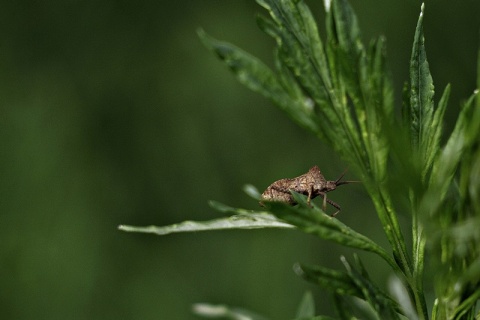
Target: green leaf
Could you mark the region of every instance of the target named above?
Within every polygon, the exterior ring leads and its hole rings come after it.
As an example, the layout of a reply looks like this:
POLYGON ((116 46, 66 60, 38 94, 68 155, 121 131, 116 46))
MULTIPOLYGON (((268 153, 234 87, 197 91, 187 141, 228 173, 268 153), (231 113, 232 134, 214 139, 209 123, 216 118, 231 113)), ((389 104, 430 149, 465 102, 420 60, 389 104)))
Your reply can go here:
POLYGON ((437 157, 440 150, 440 140, 443 127, 443 120, 446 108, 450 94, 450 85, 447 85, 444 91, 440 100, 437 108, 434 112, 433 118, 430 127, 430 134, 427 138, 425 154, 425 162, 422 174, 422 176, 426 176, 428 170, 432 167, 435 157, 437 157))
POLYGON ((334 304, 335 310, 340 320, 348 320, 357 319, 353 314, 353 309, 347 302, 345 297, 341 295, 335 293, 334 298, 334 304))
POLYGON ((345 257, 340 257, 351 279, 362 293, 362 297, 378 314, 380 319, 400 319, 399 313, 401 310, 394 300, 376 286, 370 279, 363 265, 357 256, 355 256, 356 260, 356 264, 352 264, 347 261, 345 257))
POLYGON ((358 122, 361 130, 361 136, 368 155, 371 174, 376 182, 380 183, 385 180, 387 173, 387 162, 389 150, 389 144, 387 130, 392 127, 393 121, 393 88, 386 65, 386 46, 384 37, 371 42, 366 58, 361 60, 359 85, 360 83, 361 97, 357 97, 359 102, 354 104, 358 122))
POLYGON ((310 318, 315 316, 315 304, 311 292, 306 292, 303 297, 296 314, 296 318, 310 318))
MULTIPOLYGON (((476 87, 476 91, 480 90, 480 45, 479 48, 477 50, 477 70, 476 87)), ((478 109, 479 107, 480 109, 480 96, 477 95, 476 104, 478 109)), ((479 311, 479 315, 480 317, 480 313, 479 311)))
POLYGON ((360 31, 355 13, 354 13, 352 8, 348 1, 344 0, 333 1, 333 8, 332 12, 333 16, 333 20, 332 20, 334 31, 330 30, 329 35, 335 36, 335 41, 341 50, 348 54, 351 58, 358 58, 361 54, 363 50, 363 46, 360 39, 360 31))
POLYGON ((217 230, 242 229, 276 228, 291 229, 295 227, 279 220, 273 215, 263 212, 248 212, 247 210, 235 209, 215 202, 214 206, 217 210, 227 212, 233 211, 242 213, 228 217, 216 219, 208 221, 199 222, 195 221, 185 221, 181 223, 165 226, 140 226, 120 225, 117 229, 128 232, 132 232, 149 233, 159 235, 165 235, 173 233, 186 232, 208 231, 217 230))
MULTIPOLYGON (((474 293, 469 296, 468 298, 464 299, 462 303, 456 307, 453 314, 452 319, 473 319, 475 310, 477 310, 476 306, 480 300, 480 288, 477 287, 477 288, 474 293)), ((477 320, 480 315, 480 310, 476 315, 475 320, 476 318, 477 320)))
POLYGON ((306 197, 293 191, 292 196, 299 205, 293 206, 280 202, 267 202, 268 208, 273 214, 282 220, 295 226, 304 232, 315 235, 323 239, 328 240, 347 246, 375 253, 381 257, 392 266, 396 266, 396 264, 383 248, 367 237, 353 230, 338 220, 327 215, 313 203, 307 205, 306 197))
POLYGON ((311 107, 305 104, 305 100, 286 91, 274 72, 258 59, 231 44, 217 40, 206 34, 203 30, 199 30, 198 34, 205 46, 215 52, 219 58, 223 60, 236 76, 238 80, 252 90, 261 94, 272 101, 288 114, 295 121, 300 125, 305 128, 316 133, 319 131, 317 125, 312 119, 310 115, 311 111, 311 107))
POLYGON ((261 199, 261 195, 256 187, 250 184, 246 184, 245 186, 244 184, 243 190, 245 193, 254 199, 260 201, 261 199))
POLYGON ((314 91, 318 96, 318 101, 324 101, 328 100, 328 88, 330 88, 330 82, 326 60, 324 53, 322 44, 315 21, 307 5, 301 1, 294 3, 293 1, 257 0, 257 2, 269 12, 275 24, 275 28, 271 23, 269 29, 261 28, 268 34, 274 36, 277 42, 285 62, 291 69, 298 79, 311 95, 314 91), (317 84, 316 88, 312 86, 317 84))
POLYGON ((362 293, 355 284, 347 273, 320 266, 310 266, 302 264, 295 264, 294 269, 295 273, 307 281, 315 284, 328 290, 340 295, 344 295, 362 297, 362 293))
POLYGON ((387 162, 389 149, 388 133, 393 122, 393 89, 385 65, 385 48, 383 39, 373 42, 367 54, 361 43, 359 30, 354 13, 346 0, 333 1, 332 9, 327 18, 327 35, 328 39, 327 54, 335 91, 341 96, 343 111, 342 117, 343 121, 339 127, 345 131, 349 144, 338 143, 343 154, 347 153, 349 164, 358 171, 363 183, 373 200, 386 235, 393 248, 393 252, 402 271, 408 274, 410 264, 402 233, 400 229, 395 210, 391 203, 391 198, 386 187, 387 162), (353 109, 355 116, 351 121, 351 109, 353 109))
POLYGON ((418 316, 413 305, 407 289, 404 284, 397 276, 394 275, 390 277, 388 282, 389 286, 389 291, 395 299, 395 300, 400 307, 404 315, 409 319, 413 320, 418 318, 418 316))
POLYGON ((476 106, 475 101, 477 92, 464 105, 459 115, 454 129, 445 146, 434 163, 429 188, 421 200, 419 210, 429 242, 429 246, 432 259, 437 265, 437 280, 434 285, 439 298, 434 310, 438 318, 446 317, 452 318, 453 313, 459 314, 453 318, 468 318, 475 308, 471 297, 476 294, 470 288, 478 287, 480 271, 480 267, 476 267, 474 261, 479 257, 478 246, 471 244, 478 243, 478 211, 472 210, 471 205, 475 205, 477 197, 469 198, 476 192, 468 187, 471 180, 475 185, 477 181, 471 174, 475 174, 475 162, 474 157, 478 149, 480 126, 480 108, 476 106), (459 182, 454 178, 459 173, 459 182))
POLYGON ((445 89, 436 110, 434 107, 434 89, 433 80, 430 72, 425 49, 425 41, 423 31, 423 22, 424 4, 422 8, 418 21, 415 34, 410 63, 410 81, 409 102, 405 106, 404 115, 408 118, 404 120, 410 124, 410 135, 411 143, 415 152, 414 159, 420 163, 419 167, 421 171, 421 178, 423 182, 431 169, 434 159, 438 153, 443 119, 450 92, 449 84, 445 89))
MULTIPOLYGON (((399 319, 400 309, 396 302, 391 299, 388 295, 380 290, 370 279, 359 259, 356 257, 356 264, 349 264, 343 256, 342 260, 348 272, 342 272, 319 266, 309 266, 297 264, 294 268, 295 272, 307 281, 314 283, 335 293, 336 298, 336 303, 343 303, 338 297, 339 295, 344 296, 356 297, 367 302, 378 315, 380 319, 399 319)), ((343 313, 349 309, 342 305, 340 316, 343 319, 350 319, 351 317, 343 313)))
POLYGON ((463 107, 460 113, 453 131, 433 167, 430 182, 430 187, 422 200, 420 210, 424 215, 430 219, 438 210, 443 203, 446 193, 452 182, 455 173, 460 161, 465 154, 465 150, 471 146, 476 140, 480 131, 480 108, 474 108, 475 104, 476 92, 470 98, 463 107))
POLYGON ((255 313, 241 308, 232 307, 224 305, 216 305, 204 303, 195 303, 192 308, 194 314, 207 318, 225 319, 236 320, 266 320, 268 319, 255 313))
POLYGON ((321 116, 317 117, 314 113, 310 112, 310 118, 318 123, 316 136, 327 136, 330 142, 334 137, 333 127, 327 119, 338 119, 339 115, 332 109, 328 108, 332 103, 331 84, 328 67, 322 45, 315 22, 308 8, 303 2, 295 3, 291 1, 277 1, 267 0, 258 2, 269 11, 272 21, 260 16, 257 20, 261 29, 277 41, 277 65, 281 78, 296 82, 302 89, 308 101, 314 102, 315 112, 320 112, 321 116))
POLYGON ((423 33, 423 22, 424 6, 423 4, 416 28, 410 63, 410 108, 409 112, 411 123, 411 137, 414 147, 421 150, 427 146, 427 142, 431 132, 431 124, 433 119, 433 115, 434 103, 433 105, 434 90, 433 81, 430 72, 425 49, 425 41, 423 33))
MULTIPOLYGON (((362 97, 362 76, 370 76, 365 74, 366 66, 366 54, 361 39, 356 17, 349 3, 343 0, 332 1, 332 7, 327 16, 327 55, 333 86, 332 90, 336 93, 332 105, 338 115, 338 119, 332 118, 328 120, 335 126, 335 136, 344 138, 346 142, 339 145, 339 152, 350 161, 353 168, 357 168, 363 180, 371 179, 372 175, 369 160, 369 151, 361 135, 369 135, 364 124, 367 120, 365 109, 365 104, 362 97), (351 106, 352 106, 357 117, 353 117, 351 106)), ((331 140, 334 145, 338 142, 336 137, 331 140)))
MULTIPOLYGON (((475 155, 473 157, 471 164, 469 168, 469 175, 468 184, 467 188, 469 197, 472 203, 472 210, 477 213, 480 212, 480 150, 477 150, 475 155)), ((480 108, 480 104, 479 106, 476 108, 480 108)))

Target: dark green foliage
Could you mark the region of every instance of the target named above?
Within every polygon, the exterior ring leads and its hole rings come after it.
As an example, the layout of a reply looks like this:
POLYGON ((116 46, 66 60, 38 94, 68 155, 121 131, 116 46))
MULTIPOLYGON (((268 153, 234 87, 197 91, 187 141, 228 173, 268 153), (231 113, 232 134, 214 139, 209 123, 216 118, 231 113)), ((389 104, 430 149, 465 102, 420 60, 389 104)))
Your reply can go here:
MULTIPOLYGON (((363 301, 368 311, 359 317, 382 319, 400 319, 406 315, 420 319, 473 319, 480 294, 480 196, 480 103, 475 94, 464 104, 456 124, 445 145, 441 146, 442 125, 450 90, 449 84, 435 107, 433 79, 428 64, 423 35, 423 5, 415 32, 410 63, 410 79, 405 87, 402 119, 395 119, 392 86, 385 65, 385 40, 380 38, 363 45, 356 17, 346 0, 333 0, 326 16, 326 40, 322 41, 309 8, 302 1, 280 0, 256 0, 271 17, 257 16, 258 26, 276 41, 274 70, 244 51, 228 43, 217 40, 199 30, 199 36, 207 47, 218 55, 244 85, 270 99, 294 121, 331 146, 360 178, 373 203, 390 246, 388 250, 339 221, 328 216, 313 203, 310 207, 303 195, 291 192, 298 205, 293 207, 279 202, 266 203, 268 213, 250 212, 214 203, 216 210, 238 214, 234 218, 252 216, 252 222, 238 227, 246 228, 290 226, 323 239, 376 254, 381 257, 401 281, 405 297, 394 296, 373 282, 357 256, 353 264, 341 257, 346 271, 337 271, 318 266, 297 265, 295 271, 306 280, 332 291, 339 319, 348 319, 359 315, 358 300, 363 301), (398 222, 397 205, 391 187, 391 180, 401 184, 397 189, 409 202, 412 232, 412 247, 408 248, 398 222), (431 313, 427 309, 424 287, 424 268, 432 267, 436 274, 434 286, 436 295, 431 313), (396 178, 386 175, 389 171, 406 174, 396 178), (425 255, 430 257, 433 265, 425 266, 425 255), (405 301, 410 301, 411 310, 406 306, 405 301)), ((296 319, 327 319, 315 314, 312 297, 308 293, 300 306, 296 319)), ((246 191, 258 201, 259 195, 254 188, 248 187, 246 191)), ((214 229, 209 222, 196 230, 214 229)))

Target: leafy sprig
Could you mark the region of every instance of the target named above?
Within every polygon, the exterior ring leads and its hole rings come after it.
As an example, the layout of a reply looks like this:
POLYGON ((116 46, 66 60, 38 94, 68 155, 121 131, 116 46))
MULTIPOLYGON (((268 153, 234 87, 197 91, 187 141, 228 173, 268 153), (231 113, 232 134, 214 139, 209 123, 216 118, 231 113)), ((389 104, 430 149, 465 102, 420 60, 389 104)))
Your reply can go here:
MULTIPOLYGON (((166 227, 141 227, 121 226, 121 230, 162 234, 175 232, 243 228, 292 228, 346 246, 373 253, 381 257, 397 276, 393 292, 387 293, 372 281, 359 258, 352 263, 341 256, 346 271, 331 270, 320 266, 296 265, 295 270, 301 277, 333 292, 339 319, 349 319, 361 312, 357 302, 362 301, 369 311, 361 314, 366 318, 397 319, 404 317, 423 319, 474 319, 480 295, 480 169, 480 100, 475 93, 465 102, 453 131, 442 146, 443 120, 450 92, 448 84, 436 106, 433 79, 429 70, 423 34, 423 4, 415 32, 410 63, 410 78, 404 89, 402 120, 395 118, 392 84, 386 65, 385 39, 381 37, 370 42, 367 47, 363 44, 356 16, 346 0, 332 0, 326 11, 326 39, 322 42, 312 12, 302 0, 256 0, 270 16, 258 15, 257 22, 261 30, 275 39, 274 70, 253 56, 229 43, 217 40, 200 30, 199 35, 204 44, 228 66, 240 82, 269 99, 298 124, 332 147, 349 165, 361 179, 374 205, 390 247, 386 249, 337 220, 329 217, 315 205, 309 206, 303 195, 291 192, 298 205, 294 207, 281 203, 267 203, 267 211, 263 212, 233 208, 212 201, 211 206, 232 216, 207 222, 188 222, 166 227), (410 200, 408 209, 411 215, 412 246, 408 247, 398 222, 397 205, 391 186, 392 179, 402 184, 401 196, 410 200), (425 255, 430 257, 432 267, 438 270, 434 285, 436 295, 431 312, 427 310, 424 287, 425 255), (402 173, 401 177, 391 178, 386 171, 402 173)), ((224 306, 198 305, 195 310, 200 315, 233 319, 261 319, 258 315, 224 306)), ((323 316, 316 316, 312 296, 307 293, 300 306, 296 319, 328 319, 323 316)), ((259 195, 255 188, 248 186, 245 191, 258 200, 259 195)))

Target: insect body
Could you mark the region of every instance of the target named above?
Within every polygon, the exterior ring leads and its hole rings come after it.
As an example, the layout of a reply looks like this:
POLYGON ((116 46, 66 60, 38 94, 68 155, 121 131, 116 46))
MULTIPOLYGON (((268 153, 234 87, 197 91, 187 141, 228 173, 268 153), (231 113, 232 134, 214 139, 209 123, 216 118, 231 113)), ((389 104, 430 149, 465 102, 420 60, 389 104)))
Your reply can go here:
MULTIPOLYGON (((262 200, 284 202, 294 206, 296 203, 290 191, 294 191, 302 194, 307 195, 307 202, 309 205, 311 200, 318 196, 323 196, 323 210, 326 211, 326 203, 328 203, 338 210, 331 216, 333 217, 340 212, 340 206, 326 197, 326 193, 335 190, 337 186, 350 183, 355 181, 339 181, 343 178, 344 172, 336 181, 328 181, 325 179, 317 166, 313 166, 308 172, 298 177, 290 179, 283 179, 273 182, 261 195, 262 200)), ((264 206, 263 202, 260 202, 260 206, 264 206)))

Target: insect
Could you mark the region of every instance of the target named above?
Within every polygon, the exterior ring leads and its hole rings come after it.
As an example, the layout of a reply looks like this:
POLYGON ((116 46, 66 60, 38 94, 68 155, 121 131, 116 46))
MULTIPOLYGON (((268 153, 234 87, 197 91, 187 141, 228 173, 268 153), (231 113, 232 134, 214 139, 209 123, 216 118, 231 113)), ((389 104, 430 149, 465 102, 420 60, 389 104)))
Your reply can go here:
MULTIPOLYGON (((314 166, 306 173, 293 179, 283 179, 273 182, 261 195, 262 200, 284 202, 293 205, 297 204, 290 192, 291 190, 307 196, 307 202, 310 206, 310 201, 318 196, 323 196, 323 211, 326 211, 326 204, 328 203, 337 209, 335 213, 331 215, 333 217, 340 212, 341 208, 338 204, 328 199, 326 193, 335 190, 338 186, 359 181, 339 181, 344 177, 345 171, 336 181, 327 181, 322 174, 318 166, 314 166)), ((264 202, 260 202, 260 206, 264 206, 264 202)))

